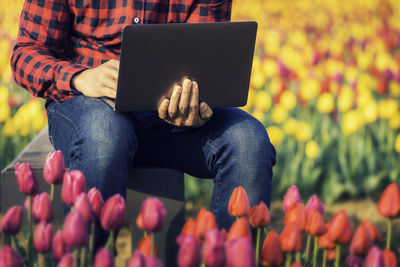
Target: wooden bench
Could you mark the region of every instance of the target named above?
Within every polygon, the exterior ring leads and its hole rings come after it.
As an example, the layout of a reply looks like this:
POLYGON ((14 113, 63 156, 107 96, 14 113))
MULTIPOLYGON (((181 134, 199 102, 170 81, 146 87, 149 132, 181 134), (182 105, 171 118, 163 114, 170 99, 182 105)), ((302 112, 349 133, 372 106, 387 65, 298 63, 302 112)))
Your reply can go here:
MULTIPOLYGON (((156 238, 156 246, 159 252, 160 259, 168 266, 176 266, 177 246, 175 239, 179 234, 185 221, 184 204, 184 173, 173 169, 155 168, 135 166, 130 172, 126 198, 127 222, 133 225, 133 242, 135 247, 144 234, 136 226, 135 220, 140 211, 141 204, 145 198, 151 196, 156 197, 163 201, 167 212, 164 228, 162 232, 157 233, 156 238)), ((49 152, 54 150, 48 138, 48 131, 47 128, 39 133, 16 158, 1 173, 1 212, 4 214, 10 206, 17 205, 23 205, 26 196, 19 192, 15 176, 15 164, 18 162, 29 162, 32 166, 33 171, 38 179, 40 188, 44 191, 49 192, 51 187, 43 180, 43 167, 46 157, 49 152)), ((56 186, 55 192, 54 211, 55 216, 53 221, 55 225, 61 225, 64 217, 63 212, 64 208, 60 197, 61 193, 61 186, 56 186)))

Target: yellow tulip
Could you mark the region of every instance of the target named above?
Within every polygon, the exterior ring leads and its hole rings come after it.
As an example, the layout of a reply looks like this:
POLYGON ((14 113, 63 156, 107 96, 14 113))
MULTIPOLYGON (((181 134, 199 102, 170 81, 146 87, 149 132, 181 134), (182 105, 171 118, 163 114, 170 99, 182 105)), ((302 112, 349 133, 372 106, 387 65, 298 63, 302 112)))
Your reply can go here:
POLYGON ((7 137, 11 137, 15 135, 17 130, 14 124, 14 120, 10 118, 8 118, 5 123, 4 126, 3 131, 3 135, 7 137))
POLYGON ((35 131, 39 131, 43 129, 46 125, 47 123, 47 119, 43 112, 39 114, 32 118, 32 129, 35 131))
POLYGON ((284 124, 284 129, 287 135, 294 135, 297 129, 297 120, 293 118, 288 118, 284 124))
POLYGON ((395 129, 396 129, 400 128, 400 112, 398 112, 390 118, 389 123, 390 128, 395 129))
POLYGON ((355 133, 359 130, 362 125, 362 119, 361 115, 358 111, 354 110, 352 110, 345 113, 342 120, 342 130, 345 135, 351 135, 355 133))
POLYGON ((392 99, 385 99, 387 100, 380 101, 379 104, 379 116, 384 119, 389 119, 398 112, 398 104, 396 100, 392 99))
POLYGON ((271 142, 274 146, 278 146, 282 143, 284 136, 282 131, 279 127, 275 126, 270 126, 266 128, 267 131, 271 142))
POLYGON ((371 100, 370 102, 364 105, 362 109, 363 115, 363 121, 365 121, 367 123, 372 123, 376 121, 378 117, 378 105, 375 101, 371 100))
POLYGON ((278 73, 278 66, 275 60, 270 59, 266 59, 264 62, 263 67, 264 73, 266 77, 270 78, 275 77, 278 73))
POLYGON ((0 123, 3 122, 10 117, 10 105, 9 107, 8 103, 4 103, 0 104, 0 123))
POLYGON ((280 105, 288 111, 289 111, 295 108, 297 103, 297 100, 295 94, 290 91, 287 90, 283 92, 280 98, 280 105))
POLYGON ((300 88, 300 94, 301 98, 307 101, 311 100, 317 96, 320 92, 321 88, 320 83, 315 79, 308 79, 304 81, 303 81, 300 88))
POLYGON ((395 97, 399 97, 400 95, 400 84, 394 81, 392 81, 389 83, 389 87, 391 95, 391 96, 395 97))
POLYGON ((357 100, 357 106, 362 107, 370 103, 373 99, 373 97, 370 91, 366 90, 362 91, 359 91, 357 97, 356 102, 357 100))
POLYGON ((320 150, 318 145, 315 141, 311 140, 307 142, 305 149, 305 153, 308 158, 313 159, 314 159, 319 156, 320 152, 320 150))
POLYGON ((271 120, 276 123, 278 124, 283 123, 286 119, 288 115, 288 114, 287 110, 280 105, 279 103, 278 105, 274 106, 274 107, 271 112, 271 120))
POLYGON ((320 113, 330 113, 333 111, 334 107, 334 98, 332 94, 328 92, 324 92, 318 99, 317 104, 317 108, 320 113))
POLYGON ((257 109, 253 111, 252 116, 254 117, 262 123, 264 122, 265 114, 265 113, 257 109))
POLYGON ((344 85, 339 95, 338 100, 338 110, 342 112, 345 112, 351 109, 353 105, 354 95, 353 91, 348 85, 344 85))
POLYGON ((251 85, 255 88, 260 88, 264 87, 266 80, 266 76, 260 71, 255 69, 251 77, 251 85))
POLYGON ((297 123, 297 130, 295 133, 295 137, 297 141, 303 142, 308 141, 312 136, 312 129, 310 125, 306 122, 305 121, 301 121, 297 123))
POLYGON ((0 86, 0 105, 2 105, 8 103, 9 96, 9 92, 7 88, 4 86, 0 86))
POLYGON ((272 95, 276 95, 277 94, 281 91, 282 85, 281 79, 277 77, 273 78, 272 78, 268 88, 272 95))
POLYGON ((392 57, 389 53, 385 52, 381 52, 383 53, 378 53, 375 60, 376 66, 379 71, 385 71, 386 69, 390 69, 390 67, 392 63, 392 57))
POLYGON ((269 94, 266 92, 262 90, 260 90, 255 94, 254 101, 254 107, 264 112, 269 110, 271 106, 272 102, 272 100, 269 94))
POLYGON ((396 152, 400 153, 400 134, 399 134, 396 136, 394 148, 396 152))

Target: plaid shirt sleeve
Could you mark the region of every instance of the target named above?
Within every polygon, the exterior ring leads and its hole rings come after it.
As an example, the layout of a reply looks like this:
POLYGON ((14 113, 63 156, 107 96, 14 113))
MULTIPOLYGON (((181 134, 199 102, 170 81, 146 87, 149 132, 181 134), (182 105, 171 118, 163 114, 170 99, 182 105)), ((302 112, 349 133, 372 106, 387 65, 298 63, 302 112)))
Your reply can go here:
POLYGON ((205 22, 219 22, 230 21, 231 16, 231 12, 232 0, 195 0, 193 4, 191 9, 192 9, 190 14, 186 22, 190 23, 205 22))
POLYGON ((11 60, 11 66, 16 83, 29 91, 32 95, 45 98, 47 100, 59 102, 71 97, 74 93, 70 85, 70 81, 73 75, 78 72, 87 68, 87 67, 75 64, 65 56, 67 48, 66 46, 68 38, 70 23, 67 0, 26 0, 24 4, 19 23, 20 28, 11 60))

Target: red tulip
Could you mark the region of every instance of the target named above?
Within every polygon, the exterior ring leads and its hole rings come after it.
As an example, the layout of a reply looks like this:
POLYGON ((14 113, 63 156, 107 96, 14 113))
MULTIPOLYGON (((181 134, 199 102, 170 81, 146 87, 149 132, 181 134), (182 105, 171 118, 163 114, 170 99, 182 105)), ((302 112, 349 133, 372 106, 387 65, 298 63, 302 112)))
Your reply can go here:
POLYGON ((397 261, 396 254, 390 250, 388 249, 384 249, 386 250, 383 250, 382 254, 385 265, 385 267, 397 267, 397 261))
POLYGON ((240 218, 234 222, 229 231, 226 239, 229 240, 236 238, 239 238, 247 236, 251 237, 250 229, 246 220, 244 217, 242 217, 240 218))
POLYGON ((320 248, 325 249, 332 249, 336 247, 336 244, 330 240, 328 233, 327 231, 327 233, 323 235, 318 238, 318 244, 320 248))
POLYGON ((328 249, 327 252, 327 260, 330 262, 335 261, 336 257, 336 248, 332 249, 328 249))
POLYGON ((63 232, 64 242, 70 247, 81 247, 85 245, 88 241, 88 226, 86 221, 83 217, 79 211, 73 210, 66 217, 63 227, 63 232))
MULTIPOLYGON (((144 256, 150 256, 151 254, 151 250, 152 242, 151 235, 150 237, 149 235, 143 238, 142 238, 138 245, 136 249, 138 251, 144 256)), ((158 252, 155 248, 154 253, 156 255, 158 255, 158 252)))
POLYGON ((231 239, 226 242, 226 267, 251 267, 255 266, 254 258, 254 251, 252 243, 250 236, 246 236, 244 237, 231 239))
POLYGON ((62 152, 58 150, 54 152, 50 152, 47 156, 44 166, 43 170, 43 174, 44 180, 50 184, 62 184, 63 180, 63 176, 65 171, 65 167, 64 158, 62 152))
POLYGON ((303 265, 297 261, 296 261, 289 267, 303 267, 303 265))
POLYGON ((371 237, 369 232, 364 224, 360 224, 356 230, 352 240, 350 248, 350 252, 357 255, 362 256, 366 255, 373 245, 371 237))
POLYGON ((104 201, 100 192, 94 187, 90 189, 87 195, 92 207, 96 218, 99 218, 100 214, 104 204, 104 201))
POLYGON ((147 256, 149 257, 145 257, 145 259, 146 267, 162 267, 164 266, 160 260, 155 256, 147 256))
POLYGON ((166 211, 163 204, 160 200, 156 198, 148 197, 142 204, 140 213, 142 217, 143 225, 146 230, 152 232, 157 232, 161 230, 163 226, 164 220, 166 213, 166 211))
POLYGON ((214 216, 212 212, 209 211, 202 208, 199 212, 196 219, 195 226, 195 235, 198 239, 199 240, 203 240, 205 235, 208 230, 215 229, 217 228, 216 221, 214 216))
POLYGON ((350 255, 346 258, 346 266, 349 267, 362 267, 362 263, 363 259, 360 257, 352 254, 350 255))
POLYGON ((202 255, 203 261, 207 266, 212 267, 224 266, 225 262, 225 251, 224 240, 225 242, 223 235, 216 229, 211 229, 206 233, 205 238, 202 249, 202 255))
POLYGON ((122 196, 118 194, 116 194, 108 199, 105 204, 101 212, 100 219, 102 227, 107 230, 116 230, 121 229, 125 222, 125 202, 122 196))
POLYGON ((301 196, 298 189, 295 185, 293 185, 288 189, 283 198, 283 208, 286 213, 295 203, 301 203, 301 196))
POLYGON ((52 224, 47 224, 46 221, 41 221, 38 225, 34 232, 33 244, 36 251, 43 254, 48 252, 51 250, 52 240, 52 231, 53 229, 52 224))
POLYGON ((268 208, 262 200, 258 205, 254 206, 250 211, 248 216, 248 220, 251 226, 255 228, 260 227, 265 227, 269 225, 270 221, 270 214, 268 208))
POLYGON ((113 257, 109 251, 103 247, 98 250, 95 257, 93 267, 114 267, 114 261, 113 257))
POLYGON ((50 197, 47 192, 43 192, 39 194, 38 194, 33 197, 32 206, 32 212, 33 218, 35 222, 39 222, 43 220, 47 222, 51 222, 53 218, 53 210, 52 203, 50 197))
POLYGON ((302 231, 305 229, 307 221, 307 216, 305 208, 303 204, 301 203, 294 203, 291 207, 287 212, 284 219, 284 225, 288 225, 293 223, 298 225, 299 229, 302 231))
POLYGON ((280 245, 281 249, 285 252, 298 252, 302 250, 302 237, 301 232, 297 225, 295 224, 290 224, 286 226, 285 227, 279 238, 280 245))
POLYGON ((136 249, 130 258, 128 262, 128 263, 127 267, 146 267, 145 259, 143 255, 137 250, 136 249))
POLYGON ((69 172, 65 172, 63 179, 63 182, 61 195, 62 199, 65 204, 70 206, 74 204, 76 196, 83 192, 86 192, 86 189, 85 178, 82 172, 78 170, 73 170, 69 172))
POLYGON ((385 217, 392 218, 396 218, 400 216, 400 190, 398 185, 394 182, 386 187, 379 200, 377 206, 378 204, 378 210, 381 215, 385 217))
POLYGON ((137 216, 136 220, 136 224, 139 229, 144 230, 145 230, 143 223, 142 216, 139 212, 138 218, 137 216))
POLYGON ((308 215, 306 227, 305 229, 307 234, 314 236, 319 236, 324 235, 327 231, 322 215, 316 210, 312 210, 310 214, 308 215))
POLYGON ((280 266, 283 264, 284 260, 284 255, 280 247, 279 242, 279 235, 274 231, 276 230, 271 230, 266 237, 262 246, 262 260, 261 258, 262 265, 273 266, 280 266))
POLYGON ((233 216, 239 217, 246 216, 247 216, 250 210, 250 204, 248 198, 248 196, 245 190, 242 186, 238 186, 240 187, 235 188, 231 196, 228 206, 228 212, 233 216))
POLYGON ((32 173, 31 165, 28 163, 16 163, 15 168, 15 173, 17 180, 17 182, 19 189, 23 194, 28 195, 34 195, 38 189, 38 183, 36 178, 33 172, 32 173))
POLYGON ((323 216, 324 215, 325 207, 323 204, 315 194, 314 195, 310 197, 306 205, 306 210, 307 216, 312 212, 310 211, 315 210, 318 212, 323 216))
POLYGON ((368 221, 366 220, 365 220, 361 223, 364 224, 369 232, 373 242, 377 242, 381 239, 381 235, 377 227, 368 221))
POLYGON ((57 266, 60 267, 73 267, 74 258, 72 253, 70 253, 63 255, 63 256, 59 262, 57 266))
POLYGON ((6 233, 4 234, 12 235, 16 234, 20 231, 22 222, 22 208, 19 206, 11 206, 2 218, 0 226, 2 232, 6 233))
POLYGON ((66 249, 64 244, 63 235, 61 230, 58 230, 54 236, 52 242, 52 255, 54 260, 58 262, 59 261, 60 261, 65 252, 66 249))
POLYGON ((79 211, 83 217, 87 222, 89 224, 93 222, 94 222, 95 218, 94 212, 92 207, 86 194, 85 193, 81 193, 75 198, 75 202, 74 206, 75 210, 79 211))
POLYGON ((374 246, 375 247, 371 248, 369 252, 365 261, 365 267, 385 267, 385 265, 383 257, 382 252, 379 248, 374 246))
POLYGON ((23 266, 23 262, 21 256, 12 248, 8 246, 3 246, 3 247, 0 252, 0 266, 9 267, 21 267, 23 266))
POLYGON ((201 245, 198 240, 194 237, 189 235, 180 235, 177 239, 177 243, 180 245, 177 262, 179 267, 190 267, 199 266, 201 261, 201 257, 200 253, 201 245))
POLYGON ((341 210, 335 214, 331 221, 330 220, 331 224, 328 229, 328 233, 330 240, 336 243, 346 243, 350 242, 352 237, 352 233, 350 221, 345 211, 341 210))
POLYGON ((181 234, 183 234, 195 236, 196 224, 194 219, 192 218, 190 218, 185 224, 182 229, 181 234))

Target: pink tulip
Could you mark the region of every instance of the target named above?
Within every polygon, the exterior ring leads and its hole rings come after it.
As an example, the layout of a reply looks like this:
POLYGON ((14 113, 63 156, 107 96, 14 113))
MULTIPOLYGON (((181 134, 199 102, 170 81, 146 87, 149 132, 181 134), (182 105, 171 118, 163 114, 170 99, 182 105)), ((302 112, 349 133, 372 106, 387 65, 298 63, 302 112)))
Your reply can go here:
POLYGON ((301 196, 298 189, 295 185, 292 185, 287 191, 283 198, 283 208, 286 213, 295 203, 301 203, 301 196))
POLYGON ((95 219, 94 212, 87 196, 85 193, 81 193, 75 198, 75 202, 74 206, 75 210, 79 211, 84 218, 87 222, 89 224, 93 222, 94 222, 95 219))
POLYGON ((53 227, 51 223, 47 224, 46 221, 41 221, 38 225, 34 232, 33 244, 36 251, 43 254, 48 252, 51 250, 52 240, 52 233, 53 227))
POLYGON ((224 236, 216 229, 211 229, 206 233, 205 238, 202 249, 202 254, 203 260, 206 265, 210 267, 213 267, 224 266, 225 262, 225 255, 224 236))
POLYGON ((63 235, 61 230, 58 230, 54 236, 52 242, 52 255, 54 260, 58 262, 59 261, 60 261, 66 250, 63 238, 63 235))
POLYGON ((146 267, 162 267, 164 266, 160 260, 155 256, 147 256, 149 257, 145 257, 145 259, 146 267))
POLYGON ((47 222, 51 222, 53 218, 53 209, 50 197, 46 192, 43 192, 33 197, 32 206, 32 210, 33 218, 35 222, 39 222, 43 220, 47 222))
POLYGON ((67 253, 69 254, 66 254, 62 257, 57 266, 60 267, 73 267, 74 258, 72 253, 67 253))
POLYGON ((66 217, 63 227, 63 232, 64 242, 70 247, 81 247, 85 245, 88 241, 88 226, 86 221, 83 217, 79 211, 73 210, 66 217))
POLYGON ((103 199, 100 191, 99 191, 94 187, 90 189, 87 196, 88 196, 89 201, 91 204, 96 218, 99 218, 101 211, 102 208, 104 204, 104 200, 103 199))
POLYGON ((143 255, 137 250, 136 249, 130 258, 128 262, 128 263, 127 267, 146 267, 145 259, 143 255))
POLYGON ((3 247, 0 252, 0 266, 3 267, 21 267, 23 266, 23 262, 21 256, 12 248, 8 246, 3 246, 3 247))
POLYGON ((306 205, 306 210, 307 216, 312 212, 310 211, 315 210, 318 212, 323 216, 324 215, 325 207, 323 204, 315 194, 314 195, 310 197, 306 205))
POLYGON ((350 254, 346 259, 346 266, 349 267, 362 267, 362 263, 363 259, 360 257, 353 254, 350 254))
POLYGON ((9 235, 13 235, 19 232, 21 228, 22 218, 22 208, 19 206, 12 206, 12 207, 8 209, 8 210, 3 217, 1 221, 0 227, 2 232, 9 235))
POLYGON ((199 241, 194 237, 189 235, 180 235, 177 239, 177 243, 180 245, 177 262, 179 267, 190 267, 199 266, 201 261, 201 257, 200 253, 201 245, 199 241))
POLYGON ((116 194, 108 199, 105 204, 102 210, 101 211, 100 219, 102 227, 107 230, 117 230, 121 228, 124 224, 125 222, 125 202, 122 196, 118 194, 116 194))
POLYGON ((225 246, 226 250, 226 259, 227 261, 225 266, 230 267, 252 267, 256 265, 254 261, 255 257, 254 255, 254 251, 251 239, 249 236, 239 238, 235 238, 227 241, 225 246))
POLYGON ((103 248, 100 248, 96 254, 94 261, 93 267, 114 267, 114 260, 111 254, 107 249, 103 248))
POLYGON ((148 231, 153 232, 157 232, 161 230, 163 226, 164 220, 166 213, 166 211, 163 204, 159 199, 155 198, 149 197, 142 204, 140 213, 142 217, 142 220, 144 228, 148 231))
POLYGON ((28 163, 16 163, 15 168, 15 174, 17 179, 17 183, 21 192, 26 195, 34 195, 38 189, 38 183, 36 178, 33 172, 32 173, 31 165, 28 163))
POLYGON ((64 158, 62 152, 58 150, 54 152, 50 152, 47 156, 44 166, 43 172, 43 176, 46 182, 50 184, 62 184, 63 180, 63 176, 65 171, 65 167, 64 158))
POLYGON ((74 204, 76 196, 83 192, 86 192, 86 189, 85 178, 82 172, 78 170, 73 170, 69 172, 65 172, 63 179, 63 182, 61 195, 62 199, 65 204, 70 206, 74 204))
POLYGON ((374 248, 370 249, 365 262, 365 267, 385 267, 382 252, 378 247, 372 247, 374 248))

